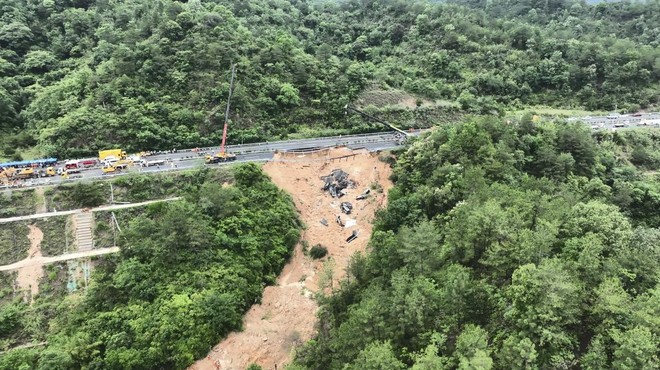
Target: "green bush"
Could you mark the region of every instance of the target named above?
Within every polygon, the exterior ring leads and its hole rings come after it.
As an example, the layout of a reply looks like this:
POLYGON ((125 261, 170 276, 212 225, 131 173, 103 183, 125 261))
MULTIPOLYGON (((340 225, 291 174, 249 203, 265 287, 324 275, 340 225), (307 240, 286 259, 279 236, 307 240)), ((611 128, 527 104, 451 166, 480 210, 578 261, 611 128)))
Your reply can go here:
POLYGON ((28 238, 29 230, 26 221, 18 221, 15 222, 0 224, 0 265, 13 263, 21 260, 27 257, 27 252, 31 243, 28 238))
POLYGON ((28 189, 24 190, 13 190, 0 193, 0 217, 5 218, 5 217, 22 216, 32 214, 35 212, 36 206, 36 198, 34 189, 28 189))
POLYGON ((326 256, 328 252, 327 248, 319 244, 315 244, 311 249, 309 253, 312 258, 314 259, 318 259, 322 258, 326 256))

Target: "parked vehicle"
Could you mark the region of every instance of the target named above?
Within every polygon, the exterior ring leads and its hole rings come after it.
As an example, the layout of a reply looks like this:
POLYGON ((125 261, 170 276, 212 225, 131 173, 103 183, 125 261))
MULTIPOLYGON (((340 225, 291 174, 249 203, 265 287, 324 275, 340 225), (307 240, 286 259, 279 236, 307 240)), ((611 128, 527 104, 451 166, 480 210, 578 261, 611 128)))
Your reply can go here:
POLYGON ((96 159, 88 159, 86 160, 81 160, 80 163, 84 168, 87 168, 96 166, 98 162, 97 161, 96 159))
POLYGON ((236 160, 236 155, 231 153, 223 152, 222 151, 210 156, 212 155, 206 155, 205 160, 207 164, 211 164, 227 162, 236 160))
POLYGON ((82 163, 78 160, 70 160, 66 162, 65 163, 64 168, 68 170, 69 169, 78 169, 82 167, 82 163))
POLYGON ((36 178, 40 175, 39 174, 37 170, 36 172, 34 168, 28 167, 30 168, 24 168, 19 171, 16 175, 16 177, 20 179, 36 178))
POLYGON ((41 171, 40 174, 41 177, 50 177, 57 176, 57 171, 54 167, 50 166, 46 168, 46 169, 41 171))
POLYGON ((102 167, 102 170, 103 174, 109 174, 116 173, 121 171, 121 169, 112 165, 106 165, 102 167))
POLYGON ((135 162, 135 163, 139 164, 141 167, 160 166, 165 164, 165 160, 156 160, 150 161, 143 159, 141 159, 135 162))
POLYGON ((126 152, 121 149, 109 149, 111 150, 107 150, 99 151, 99 161, 103 162, 109 157, 113 157, 117 159, 118 160, 122 159, 126 159, 127 155, 126 152))

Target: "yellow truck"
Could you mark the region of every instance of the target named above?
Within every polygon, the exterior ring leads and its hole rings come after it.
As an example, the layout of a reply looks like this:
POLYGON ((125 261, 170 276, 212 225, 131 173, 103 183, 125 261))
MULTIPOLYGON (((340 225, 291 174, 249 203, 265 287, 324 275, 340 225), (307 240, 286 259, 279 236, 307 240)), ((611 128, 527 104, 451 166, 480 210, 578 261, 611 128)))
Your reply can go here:
POLYGON ((22 169, 16 174, 17 178, 22 179, 34 178, 38 177, 38 172, 34 172, 34 168, 29 167, 31 168, 24 168, 22 169))
POLYGON ((103 174, 114 173, 119 171, 121 169, 116 168, 115 166, 109 165, 110 166, 106 166, 102 167, 102 170, 103 174))
POLYGON ((128 163, 118 163, 120 162, 113 164, 108 164, 103 166, 102 169, 103 174, 108 174, 120 172, 120 171, 125 169, 128 167, 128 163))
POLYGON ((222 151, 213 155, 209 155, 205 156, 205 160, 206 164, 211 164, 227 162, 236 160, 236 155, 231 153, 223 152, 222 151))
POLYGON ((127 155, 126 152, 120 149, 109 149, 111 150, 107 150, 99 151, 99 161, 103 162, 107 159, 112 159, 121 160, 126 159, 127 155))
POLYGON ((56 176, 57 174, 57 172, 55 168, 51 166, 50 166, 40 172, 40 174, 41 177, 49 177, 56 176))

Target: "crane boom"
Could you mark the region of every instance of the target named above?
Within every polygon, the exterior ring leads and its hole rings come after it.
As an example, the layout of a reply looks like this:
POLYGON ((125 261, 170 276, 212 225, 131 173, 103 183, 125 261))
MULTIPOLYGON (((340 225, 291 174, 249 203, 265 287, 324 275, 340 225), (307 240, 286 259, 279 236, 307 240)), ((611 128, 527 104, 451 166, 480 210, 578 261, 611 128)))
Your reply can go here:
POLYGON ((362 111, 350 106, 347 103, 344 107, 345 111, 351 110, 364 116, 384 125, 398 132, 406 137, 410 135, 409 134, 403 130, 391 124, 381 120, 366 113, 362 111))
POLYGON ((236 65, 234 63, 232 66, 232 71, 228 98, 226 110, 225 114, 225 118, 223 130, 222 141, 220 151, 220 153, 225 153, 225 149, 227 133, 229 113, 231 100, 233 89, 234 84, 235 72, 236 65))

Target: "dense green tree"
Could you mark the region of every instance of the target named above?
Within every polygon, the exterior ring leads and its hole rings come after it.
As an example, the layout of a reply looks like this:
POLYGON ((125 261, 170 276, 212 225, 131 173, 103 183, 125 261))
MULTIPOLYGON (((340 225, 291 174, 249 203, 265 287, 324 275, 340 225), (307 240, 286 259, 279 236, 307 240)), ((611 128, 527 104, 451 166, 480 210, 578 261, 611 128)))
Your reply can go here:
MULTIPOLYGON (((58 3, 21 0, 4 4, 0 27, 0 136, 12 136, 26 128, 33 141, 23 147, 39 146, 39 151, 64 157, 92 155, 96 150, 118 145, 130 151, 206 146, 219 142, 221 121, 231 121, 230 143, 282 137, 294 132, 328 128, 351 132, 375 129, 360 117, 345 117, 343 108, 346 103, 381 106, 397 104, 367 97, 400 89, 420 102, 440 100, 454 102, 468 113, 501 114, 505 108, 540 104, 574 108, 636 110, 658 103, 658 86, 657 3, 610 2, 596 6, 572 2, 451 1, 441 2, 387 0, 379 3, 350 0, 340 2, 247 0, 239 4, 224 0, 184 3, 167 0, 154 5, 144 0, 132 0, 118 4, 100 0, 58 3), (229 64, 237 63, 238 76, 230 117, 223 117, 229 86, 229 64)), ((584 176, 593 158, 589 145, 575 145, 586 135, 569 128, 555 136, 561 151, 553 155, 544 147, 536 148, 546 154, 534 164, 548 176, 560 177, 571 171, 584 176)), ((397 108, 378 109, 373 113, 406 126, 429 125, 446 114, 456 115, 455 108, 433 104, 412 110, 397 108)), ((657 161, 652 152, 634 151, 635 163, 657 161)), ((3 148, 17 148, 12 140, 3 140, 3 148)))
MULTIPOLYGON (((299 237, 300 226, 290 198, 273 185, 257 165, 235 167, 235 183, 222 186, 217 183, 223 176, 213 176, 214 171, 195 171, 177 183, 184 199, 176 202, 152 204, 122 227, 118 239, 122 253, 99 262, 86 293, 78 299, 56 300, 49 309, 56 313, 41 311, 46 317, 39 317, 37 307, 27 310, 0 302, 0 339, 13 343, 16 335, 43 328, 44 333, 32 334, 34 339, 47 342, 47 347, 30 352, 15 349, 0 357, 0 369, 70 369, 74 368, 133 369, 184 369, 206 353, 212 344, 231 331, 240 328, 242 315, 260 296, 264 286, 273 282, 299 237)), ((145 175, 119 179, 115 189, 132 189, 139 193, 147 190, 154 191, 160 183, 145 175)), ((95 191, 93 184, 84 184, 83 190, 95 191)), ((73 193, 80 196, 80 190, 75 187, 73 193)))
POLYGON ((635 198, 654 186, 654 175, 648 176, 646 166, 632 164, 630 154, 637 146, 651 151, 657 150, 656 132, 645 129, 593 135, 570 122, 533 122, 531 115, 524 115, 518 120, 506 121, 495 118, 474 118, 458 125, 439 127, 412 143, 397 155, 388 207, 377 215, 368 257, 358 257, 350 270, 355 278, 344 283, 340 291, 322 303, 322 333, 299 352, 295 363, 307 369, 340 369, 354 362, 360 353, 376 343, 390 343, 392 354, 409 368, 522 369, 566 368, 657 368, 660 307, 658 278, 657 227, 658 208, 631 208, 635 198))
POLYGON ((660 366, 660 361, 657 354, 658 345, 660 341, 647 327, 635 327, 625 332, 618 332, 614 333, 613 338, 617 345, 614 355, 613 367, 620 369, 653 369, 660 366))
POLYGON ((492 368, 493 364, 488 348, 488 344, 487 333, 482 329, 476 326, 467 325, 457 339, 456 346, 456 354, 458 358, 458 368, 464 370, 487 370, 492 368))
POLYGON ((354 363, 344 368, 347 370, 356 370, 360 369, 371 370, 400 370, 405 368, 404 364, 395 357, 390 344, 386 343, 373 343, 365 348, 358 356, 354 363))

